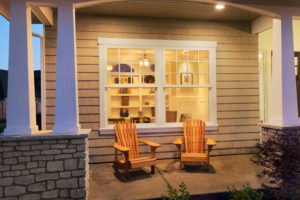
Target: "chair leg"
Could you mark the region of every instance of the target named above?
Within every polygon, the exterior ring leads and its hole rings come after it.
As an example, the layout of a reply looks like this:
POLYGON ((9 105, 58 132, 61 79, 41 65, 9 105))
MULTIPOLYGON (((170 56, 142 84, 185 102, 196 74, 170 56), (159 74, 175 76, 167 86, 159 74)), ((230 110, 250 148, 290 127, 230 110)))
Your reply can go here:
POLYGON ((210 168, 209 165, 210 167, 209 157, 208 158, 208 163, 207 161, 208 170, 208 172, 210 168))
POLYGON ((180 169, 183 170, 184 169, 184 165, 183 161, 180 161, 180 169))
POLYGON ((114 170, 118 171, 117 164, 116 160, 114 163, 113 161, 113 166, 114 170))
POLYGON ((155 174, 155 165, 151 165, 151 174, 155 174))
POLYGON ((126 164, 125 167, 125 175, 127 180, 128 180, 130 176, 129 171, 129 164, 126 164))

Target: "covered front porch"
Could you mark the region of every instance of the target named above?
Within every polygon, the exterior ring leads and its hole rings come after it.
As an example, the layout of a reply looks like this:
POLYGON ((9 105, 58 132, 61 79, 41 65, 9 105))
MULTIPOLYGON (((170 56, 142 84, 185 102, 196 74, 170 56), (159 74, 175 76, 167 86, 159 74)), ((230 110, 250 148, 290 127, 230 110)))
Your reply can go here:
POLYGON ((101 199, 105 200, 116 199, 159 199, 163 195, 168 195, 168 189, 167 184, 169 184, 177 189, 180 183, 184 182, 193 200, 194 199, 228 199, 227 187, 234 185, 240 190, 248 181, 253 188, 261 189, 263 181, 256 176, 261 172, 260 167, 251 162, 252 155, 233 155, 231 156, 224 156, 212 157, 209 169, 204 165, 200 167, 198 166, 190 167, 185 170, 180 170, 179 161, 175 159, 160 160, 156 166, 157 172, 155 175, 149 175, 150 167, 139 170, 133 171, 130 181, 125 179, 124 174, 115 172, 112 167, 112 163, 100 164, 94 164, 90 165, 89 195, 89 199, 101 199))
MULTIPOLYGON (((8 86, 7 128, 3 134, 8 135, 30 135, 38 133, 35 115, 32 58, 31 21, 31 12, 40 17, 40 21, 49 25, 54 25, 53 29, 46 30, 46 49, 42 81, 42 107, 43 129, 47 132, 52 132, 58 134, 78 133, 82 132, 81 126, 92 129, 95 137, 99 129, 105 134, 107 127, 106 97, 101 88, 103 84, 107 84, 101 70, 91 71, 96 63, 102 65, 99 55, 103 53, 94 49, 94 44, 90 40, 95 37, 93 31, 89 36, 80 26, 87 20, 93 21, 86 27, 90 32, 91 24, 99 24, 95 20, 101 9, 108 9, 101 11, 108 15, 120 15, 133 15, 130 10, 117 11, 123 4, 109 5, 110 2, 84 1, 66 1, 62 3, 50 0, 42 3, 37 0, 25 1, 11 1, 9 10, 10 26, 10 56, 8 86), (57 24, 52 20, 56 18, 52 11, 38 6, 48 6, 57 8, 57 24), (75 13, 78 9, 78 16, 85 16, 76 24, 75 13), (100 83, 100 87, 88 85, 88 80, 93 84, 100 83), (103 2, 110 6, 102 8, 103 2), (85 18, 86 14, 92 14, 92 17, 85 18), (84 106, 91 106, 91 109, 83 109, 84 106), (26 33, 26 35, 20 34, 20 30, 26 33), (81 98, 89 96, 93 98, 81 98), (79 25, 76 32, 76 25, 79 25), (80 93, 87 93, 85 96, 80 93), (100 109, 96 113, 95 109, 100 109), (37 11, 37 7, 41 9, 37 11)), ((205 14, 197 15, 193 12, 186 16, 173 14, 172 18, 198 18, 206 20, 222 20, 225 24, 226 20, 251 21, 251 33, 256 34, 273 26, 272 69, 272 79, 270 83, 268 118, 260 116, 260 121, 269 125, 280 126, 299 126, 297 96, 294 60, 293 18, 298 16, 297 8, 245 4, 227 3, 228 8, 232 9, 223 15, 216 13, 206 18, 205 14), (246 14, 240 14, 241 10, 245 10, 246 14)), ((209 125, 208 131, 215 131, 227 124, 222 119, 235 119, 230 124, 244 125, 237 120, 238 113, 224 117, 221 112, 227 111, 222 104, 235 104, 235 110, 228 111, 245 111, 238 108, 237 104, 257 103, 256 95, 248 94, 248 101, 243 100, 244 97, 236 97, 238 92, 250 92, 250 90, 242 91, 237 89, 257 89, 258 77, 253 67, 250 71, 241 72, 235 67, 243 66, 242 59, 252 62, 255 67, 255 56, 251 55, 256 51, 243 49, 251 46, 237 46, 217 49, 216 63, 216 71, 210 69, 208 86, 198 83, 196 87, 209 87, 209 110, 206 118, 209 125), (224 68, 230 66, 225 64, 228 60, 221 59, 225 56, 228 59, 234 59, 233 68, 224 68), (235 55, 229 54, 230 51, 243 51, 243 53, 235 55), (252 81, 255 88, 249 87, 252 81), (227 90, 234 93, 226 95, 227 90), (237 84, 236 89, 231 85, 237 84), (230 86, 223 87, 223 83, 230 86), (246 57, 247 52, 252 52, 246 57), (243 83, 243 78, 248 79, 243 83), (228 54, 222 54, 224 50, 228 54)), ((215 1, 201 2, 199 9, 208 10, 214 7, 215 1)), ((223 38, 203 36, 205 41, 219 40, 227 44, 231 42, 223 38)), ((157 119, 155 126, 159 128, 166 118, 164 113, 157 119)), ((132 5, 132 10, 137 11, 142 5, 132 5)), ((160 10, 154 10, 159 17, 165 17, 160 10)), ((146 38, 160 38, 161 35, 147 35, 146 38)), ((137 16, 144 17, 150 13, 138 13, 137 16)), ((157 95, 162 95, 161 90, 158 86, 157 95)), ((246 27, 240 27, 242 32, 247 32, 246 27)), ((185 36, 189 41, 194 37, 185 36)), ((232 26, 235 31, 240 28, 232 26)), ((172 131, 179 131, 182 129, 178 128, 172 131)), ((156 112, 162 107, 157 106, 156 112)), ((171 15, 172 9, 167 10, 171 15)), ((136 36, 127 34, 131 38, 136 36)), ((260 99, 261 104, 265 99, 260 99)), ((265 115, 261 110, 260 115, 265 115)), ((107 85, 104 90, 111 86, 107 85)), ((113 32, 115 27, 111 26, 113 32)), ((258 86, 263 87, 263 83, 258 86)), ((260 106, 260 110, 265 108, 260 106)), ((229 31, 225 28, 224 32, 229 31)))
MULTIPOLYGON (((134 199, 157 198, 167 193, 166 181, 175 187, 183 180, 192 194, 203 194, 227 191, 227 186, 235 185, 239 188, 248 182, 255 188, 259 188, 262 182, 256 176, 261 170, 250 161, 251 156, 238 154, 249 154, 256 150, 255 145, 261 140, 260 131, 262 125, 265 135, 291 128, 296 134, 300 124, 298 110, 294 53, 293 19, 297 18, 300 14, 298 7, 285 7, 259 4, 255 5, 248 3, 224 3, 228 8, 225 15, 215 10, 216 1, 146 1, 152 9, 145 9, 145 1, 49 0, 10 0, 9 14, 5 13, 10 20, 10 44, 8 90, 7 126, 0 140, 2 146, 12 146, 1 151, 14 151, 18 153, 2 153, 13 159, 3 158, 6 171, 12 171, 35 158, 43 176, 35 185, 44 184, 44 191, 32 191, 36 196, 48 195, 54 198, 85 197, 87 193, 90 199, 134 199), (177 160, 168 159, 179 157, 172 142, 175 137, 182 135, 182 120, 177 116, 173 124, 168 124, 167 115, 167 96, 172 96, 165 92, 167 88, 205 88, 208 94, 202 99, 197 95, 196 102, 206 101, 204 119, 207 123, 206 134, 217 142, 208 172, 201 169, 179 170, 177 160), (162 144, 156 155, 158 159, 157 174, 152 177, 140 170, 130 181, 125 181, 122 176, 116 174, 111 166, 114 156, 113 144, 115 140, 112 122, 130 120, 120 114, 120 108, 129 108, 130 106, 148 110, 149 125, 139 124, 138 129, 140 136, 162 144), (156 57, 155 70, 149 68, 148 73, 155 78, 155 84, 151 81, 152 86, 140 84, 132 86, 133 79, 124 79, 123 86, 120 74, 109 83, 109 75, 116 73, 107 59, 109 50, 118 49, 115 54, 119 65, 126 61, 128 66, 132 60, 120 59, 121 49, 128 49, 132 52, 138 49, 147 49, 141 43, 151 47, 156 57), (180 51, 186 56, 184 62, 189 63, 187 49, 196 47, 197 57, 202 50, 210 53, 201 60, 197 58, 196 63, 209 63, 204 84, 200 84, 201 71, 197 71, 196 84, 190 82, 173 85, 166 81, 166 76, 177 72, 168 72, 163 55, 169 44, 174 52, 180 51), (44 59, 42 71, 42 131, 36 126, 31 34, 32 14, 33 12, 45 26, 44 59), (264 85, 259 64, 263 54, 259 54, 259 43, 257 34, 273 27, 272 54, 272 66, 267 109, 261 90, 264 85), (151 105, 151 100, 143 101, 142 95, 115 92, 113 98, 120 100, 122 96, 130 96, 139 100, 139 105, 115 105, 114 116, 110 117, 109 104, 111 95, 107 95, 109 90, 120 91, 129 88, 151 90, 147 95, 156 101, 151 105), (29 152, 30 157, 26 160, 18 159, 29 152), (55 174, 56 180, 52 180, 48 172, 55 174), (54 182, 60 186, 55 189, 54 182), (185 12, 176 12, 182 8, 185 12)), ((11 191, 16 191, 21 187, 23 191, 15 195, 24 195, 26 186, 12 187, 11 191)), ((32 177, 37 176, 24 169, 20 174, 32 177)), ((144 155, 149 151, 143 145, 140 153, 144 155)), ((14 192, 6 192, 5 196, 15 196, 14 192)), ((175 59, 168 63, 181 63, 175 59)), ((182 75, 174 79, 178 83, 182 75)), ((130 67, 131 78, 135 75, 130 67)), ((145 83, 144 76, 140 82, 145 83)))

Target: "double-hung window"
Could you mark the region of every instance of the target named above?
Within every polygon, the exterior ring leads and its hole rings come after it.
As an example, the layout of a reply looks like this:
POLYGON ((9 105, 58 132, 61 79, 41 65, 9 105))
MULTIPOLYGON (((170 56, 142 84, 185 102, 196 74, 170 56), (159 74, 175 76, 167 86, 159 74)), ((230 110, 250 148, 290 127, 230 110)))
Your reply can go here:
POLYGON ((217 128, 216 111, 216 42, 160 40, 126 39, 104 38, 99 38, 100 78, 100 130, 106 132, 112 130, 114 124, 127 121, 136 123, 138 128, 146 132, 152 130, 157 129, 162 132, 180 130, 183 121, 189 119, 200 119, 206 121, 208 130, 217 128))

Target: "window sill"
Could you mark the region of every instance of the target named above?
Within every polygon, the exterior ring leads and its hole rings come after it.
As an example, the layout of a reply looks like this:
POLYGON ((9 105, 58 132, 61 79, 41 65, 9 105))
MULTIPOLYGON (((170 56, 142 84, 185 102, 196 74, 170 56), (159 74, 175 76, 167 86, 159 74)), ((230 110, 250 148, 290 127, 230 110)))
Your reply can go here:
MULTIPOLYGON (((171 122, 171 124, 163 125, 147 124, 146 126, 142 126, 138 127, 137 125, 137 132, 140 133, 167 133, 182 132, 183 130, 182 125, 180 125, 176 123, 172 124, 171 122)), ((106 128, 100 128, 99 131, 101 135, 105 135, 114 134, 114 129, 112 124, 110 127, 106 128)), ((219 126, 216 124, 207 124, 206 127, 206 131, 217 131, 219 126)))

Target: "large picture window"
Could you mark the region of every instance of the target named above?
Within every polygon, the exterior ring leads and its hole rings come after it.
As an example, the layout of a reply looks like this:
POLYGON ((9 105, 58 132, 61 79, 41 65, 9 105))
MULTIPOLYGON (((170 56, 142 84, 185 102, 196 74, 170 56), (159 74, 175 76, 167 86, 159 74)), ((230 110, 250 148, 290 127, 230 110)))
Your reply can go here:
POLYGON ((100 54, 100 126, 101 131, 107 131, 112 130, 114 124, 127 121, 136 123, 138 128, 145 130, 145 131, 156 128, 162 131, 174 130, 181 127, 184 120, 189 119, 198 119, 206 121, 208 130, 217 128, 216 115, 216 74, 215 70, 216 60, 216 42, 190 41, 150 40, 99 38, 100 54))
POLYGON ((209 121, 209 104, 208 91, 210 87, 209 82, 209 50, 201 50, 185 48, 186 49, 169 49, 164 51, 165 59, 165 83, 166 115, 166 122, 182 122, 188 119, 198 119, 206 121, 209 121))

